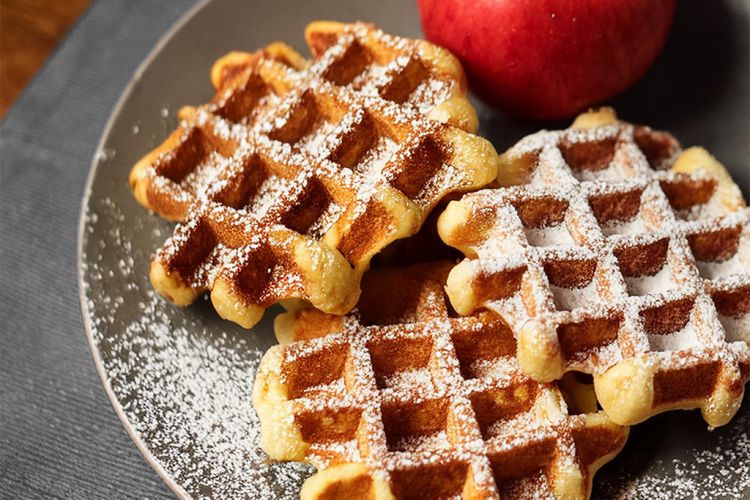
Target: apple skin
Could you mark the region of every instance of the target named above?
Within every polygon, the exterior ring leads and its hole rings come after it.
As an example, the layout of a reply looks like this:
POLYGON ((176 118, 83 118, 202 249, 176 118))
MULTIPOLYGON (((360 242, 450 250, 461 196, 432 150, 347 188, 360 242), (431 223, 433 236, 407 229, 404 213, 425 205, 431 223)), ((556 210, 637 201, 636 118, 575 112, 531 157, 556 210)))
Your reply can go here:
POLYGON ((636 82, 648 69, 662 50, 672 24, 676 0, 418 0, 422 26, 428 40, 449 49, 462 61, 474 91, 487 102, 515 116, 533 119, 558 119, 568 117, 594 104, 599 103, 621 92, 636 82))

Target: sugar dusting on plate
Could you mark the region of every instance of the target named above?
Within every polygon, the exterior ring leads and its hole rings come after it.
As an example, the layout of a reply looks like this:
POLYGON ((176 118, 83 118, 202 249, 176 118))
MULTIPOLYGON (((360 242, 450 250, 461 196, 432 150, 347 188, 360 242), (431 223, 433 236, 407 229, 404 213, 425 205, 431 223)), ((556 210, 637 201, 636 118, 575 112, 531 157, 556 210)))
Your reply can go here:
POLYGON ((298 487, 312 469, 301 464, 270 464, 258 446, 259 424, 250 399, 254 373, 265 349, 254 339, 254 335, 269 335, 271 331, 226 332, 233 327, 218 320, 206 325, 200 312, 177 309, 167 304, 151 289, 146 275, 149 259, 146 251, 133 250, 132 239, 138 231, 156 241, 161 231, 144 232, 139 221, 152 222, 147 214, 133 224, 110 198, 97 201, 98 211, 87 216, 87 225, 100 239, 91 238, 84 254, 85 294, 93 337, 99 351, 110 386, 134 430, 165 471, 187 492, 197 498, 297 498, 298 487))
MULTIPOLYGON (((670 500, 676 498, 696 498, 730 499, 747 498, 750 494, 750 413, 746 397, 745 405, 726 427, 714 431, 700 430, 706 436, 697 436, 702 446, 687 446, 683 456, 692 457, 690 461, 669 457, 676 454, 674 449, 665 449, 664 458, 650 456, 649 452, 637 447, 648 448, 642 440, 629 442, 623 452, 624 456, 608 465, 596 476, 593 498, 670 500)), ((672 426, 668 415, 662 417, 666 427, 672 426)), ((657 455, 661 455, 661 448, 656 448, 657 455)), ((695 419, 701 419, 696 412, 695 419)), ((695 435, 690 441, 695 442, 695 435)))

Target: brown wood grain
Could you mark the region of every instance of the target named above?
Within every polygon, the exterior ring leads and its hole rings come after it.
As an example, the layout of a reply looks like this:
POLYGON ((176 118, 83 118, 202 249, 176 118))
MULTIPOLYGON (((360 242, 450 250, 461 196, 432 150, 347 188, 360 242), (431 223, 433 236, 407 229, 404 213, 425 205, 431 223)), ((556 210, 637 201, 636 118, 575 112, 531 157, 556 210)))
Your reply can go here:
POLYGON ((0 117, 4 114, 54 49, 63 35, 89 4, 91 0, 0 0, 0 117))

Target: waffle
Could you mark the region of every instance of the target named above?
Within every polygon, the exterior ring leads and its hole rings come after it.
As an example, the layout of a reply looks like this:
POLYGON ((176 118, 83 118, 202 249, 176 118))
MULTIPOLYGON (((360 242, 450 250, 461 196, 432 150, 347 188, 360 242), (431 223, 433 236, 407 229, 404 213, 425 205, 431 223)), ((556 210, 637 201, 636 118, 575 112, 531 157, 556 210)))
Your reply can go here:
POLYGON ((329 313, 345 313, 357 302, 359 280, 371 257, 392 241, 415 233, 433 206, 448 192, 474 190, 494 180, 498 158, 489 142, 471 134, 476 127, 476 116, 466 97, 466 79, 458 61, 446 51, 426 42, 389 36, 370 25, 318 22, 308 25, 305 35, 314 57, 308 61, 281 42, 254 53, 233 52, 215 62, 211 75, 217 92, 212 102, 197 108, 182 108, 178 129, 133 167, 129 181, 139 203, 180 224, 152 261, 150 276, 156 291, 179 305, 188 305, 207 289, 219 315, 249 328, 259 320, 265 308, 283 299, 300 298, 329 313))
MULTIPOLYGON (((437 229, 437 221, 439 216, 445 209, 453 196, 446 196, 431 212, 418 232, 410 237, 395 241, 372 259, 370 269, 377 269, 395 267, 404 267, 414 264, 448 260, 457 261, 463 256, 459 251, 444 244, 440 238, 437 229)), ((458 194, 455 199, 461 198, 458 194)))
POLYGON ((501 180, 506 186, 470 194, 449 205, 438 221, 442 241, 462 251, 467 257, 450 272, 446 291, 459 314, 469 314, 480 308, 489 308, 507 321, 518 340, 518 359, 523 370, 538 381, 551 381, 572 370, 594 374, 596 394, 604 410, 617 424, 630 425, 666 410, 699 408, 711 427, 726 424, 737 411, 750 370, 750 215, 740 192, 723 167, 704 150, 694 147, 683 152, 671 135, 617 120, 611 109, 583 115, 568 130, 540 132, 525 138, 501 156, 501 180))
POLYGON ((301 498, 487 498, 503 496, 514 498, 585 498, 590 494, 592 477, 598 468, 619 452, 627 438, 627 429, 616 425, 589 403, 578 412, 570 410, 556 384, 536 383, 520 372, 515 356, 515 341, 506 323, 489 311, 460 318, 450 311, 443 288, 451 263, 446 262, 372 271, 365 275, 362 295, 355 312, 341 318, 307 308, 285 313, 276 323, 277 337, 288 344, 272 347, 261 360, 252 397, 261 422, 261 446, 272 459, 306 461, 320 468, 303 486, 301 498))

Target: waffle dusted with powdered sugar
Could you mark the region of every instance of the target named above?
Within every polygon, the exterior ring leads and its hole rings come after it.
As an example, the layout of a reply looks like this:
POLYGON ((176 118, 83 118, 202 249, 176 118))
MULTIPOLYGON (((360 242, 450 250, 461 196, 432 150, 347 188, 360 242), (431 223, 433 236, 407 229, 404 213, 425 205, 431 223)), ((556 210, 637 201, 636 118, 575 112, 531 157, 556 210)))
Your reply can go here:
POLYGON ((699 147, 683 151, 669 134, 618 121, 610 110, 581 115, 572 128, 561 131, 543 131, 526 138, 502 155, 499 179, 515 185, 472 193, 449 205, 438 221, 442 240, 459 249, 468 257, 451 271, 447 287, 452 304, 461 315, 486 306, 508 321, 518 340, 521 367, 536 380, 551 381, 572 370, 594 374, 597 396, 608 415, 619 424, 633 424, 661 411, 676 408, 700 408, 709 425, 724 425, 737 411, 750 370, 750 216, 739 190, 722 166, 699 147))
POLYGON ((129 178, 138 202, 164 216, 181 222, 152 262, 151 279, 157 291, 179 305, 189 304, 207 289, 219 314, 248 328, 258 321, 265 308, 283 299, 303 298, 323 311, 342 314, 357 302, 359 278, 373 256, 393 240, 415 234, 432 207, 448 192, 473 190, 495 179, 497 157, 489 142, 471 134, 476 127, 476 117, 466 98, 465 74, 450 53, 426 42, 389 36, 369 25, 320 22, 309 24, 305 34, 314 56, 309 62, 284 44, 276 43, 254 54, 232 53, 216 62, 211 75, 218 94, 209 105, 181 110, 179 128, 162 144, 135 165, 129 178))
POLYGON ((308 461, 320 470, 303 485, 301 498, 491 498, 496 496, 516 498, 586 498, 591 490, 591 479, 598 468, 616 455, 625 443, 628 429, 615 425, 601 412, 597 412, 594 400, 573 399, 569 408, 556 384, 534 382, 520 371, 515 358, 516 343, 506 323, 488 311, 461 318, 450 311, 443 288, 451 263, 442 262, 372 271, 364 277, 358 309, 343 318, 307 308, 281 314, 276 323, 277 335, 283 344, 269 349, 260 364, 252 398, 261 422, 261 446, 272 459, 308 461), (570 411, 580 403, 579 412, 570 411))

